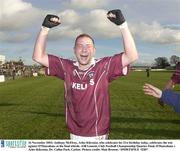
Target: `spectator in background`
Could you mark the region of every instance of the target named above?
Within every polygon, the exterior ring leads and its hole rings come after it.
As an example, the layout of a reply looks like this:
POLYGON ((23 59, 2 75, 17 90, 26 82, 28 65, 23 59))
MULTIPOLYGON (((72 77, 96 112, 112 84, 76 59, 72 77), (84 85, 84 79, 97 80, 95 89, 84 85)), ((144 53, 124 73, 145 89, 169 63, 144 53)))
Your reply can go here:
POLYGON ((150 75, 150 68, 148 68, 150 67, 146 68, 146 74, 148 78, 150 75))
POLYGON ((12 72, 13 80, 15 80, 16 70, 14 66, 12 72))

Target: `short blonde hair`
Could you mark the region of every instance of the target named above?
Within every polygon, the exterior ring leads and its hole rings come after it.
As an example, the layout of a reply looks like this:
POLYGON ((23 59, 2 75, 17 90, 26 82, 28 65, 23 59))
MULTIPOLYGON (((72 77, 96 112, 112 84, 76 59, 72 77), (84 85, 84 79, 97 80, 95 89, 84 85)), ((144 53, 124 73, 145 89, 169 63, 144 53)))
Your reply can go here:
POLYGON ((78 35, 75 40, 75 46, 76 44, 78 39, 83 37, 87 37, 91 39, 94 45, 94 39, 88 34, 84 33, 79 35, 78 35))

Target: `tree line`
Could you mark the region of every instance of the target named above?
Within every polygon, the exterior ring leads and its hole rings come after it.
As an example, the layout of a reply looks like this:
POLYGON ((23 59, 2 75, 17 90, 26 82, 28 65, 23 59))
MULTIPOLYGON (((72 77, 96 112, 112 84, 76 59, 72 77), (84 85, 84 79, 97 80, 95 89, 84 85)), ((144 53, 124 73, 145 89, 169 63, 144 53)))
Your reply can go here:
POLYGON ((158 57, 153 60, 155 60, 155 64, 154 62, 153 67, 158 68, 162 68, 163 69, 170 66, 174 66, 180 61, 180 57, 176 56, 177 55, 172 55, 168 61, 168 58, 166 57, 158 57))

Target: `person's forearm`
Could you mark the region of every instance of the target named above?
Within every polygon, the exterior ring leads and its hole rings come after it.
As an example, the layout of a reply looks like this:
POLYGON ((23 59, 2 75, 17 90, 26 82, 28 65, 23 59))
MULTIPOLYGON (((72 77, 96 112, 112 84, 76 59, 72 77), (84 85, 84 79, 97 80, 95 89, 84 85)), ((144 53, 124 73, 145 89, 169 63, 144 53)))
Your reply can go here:
POLYGON ((37 38, 36 42, 34 47, 33 60, 43 65, 48 67, 47 61, 45 60, 47 60, 46 47, 46 43, 48 34, 48 30, 50 29, 43 27, 42 27, 37 38))
POLYGON ((135 44, 134 40, 132 36, 126 23, 124 23, 124 25, 120 26, 121 33, 122 33, 124 48, 124 57, 127 59, 123 59, 126 61, 124 61, 125 65, 126 65, 133 62, 138 59, 138 55, 135 44), (121 27, 123 26, 123 28, 121 27))
POLYGON ((45 17, 45 18, 42 24, 42 27, 37 38, 34 48, 34 52, 32 57, 34 61, 35 61, 47 67, 49 67, 49 63, 48 56, 46 53, 46 44, 48 32, 50 28, 57 26, 61 23, 59 17, 55 15, 49 14, 45 17))

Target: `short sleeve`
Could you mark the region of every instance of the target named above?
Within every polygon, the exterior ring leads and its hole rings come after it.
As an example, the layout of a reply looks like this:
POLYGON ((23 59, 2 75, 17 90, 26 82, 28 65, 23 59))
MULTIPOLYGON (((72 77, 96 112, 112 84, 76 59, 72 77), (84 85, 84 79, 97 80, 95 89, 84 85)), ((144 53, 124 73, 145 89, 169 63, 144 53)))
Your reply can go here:
POLYGON ((54 76, 58 77, 63 80, 64 80, 64 70, 63 59, 56 56, 50 55, 48 55, 49 66, 50 67, 46 68, 46 75, 50 76, 54 76))
POLYGON ((127 75, 129 71, 130 67, 129 65, 123 68, 122 63, 122 54, 124 53, 119 53, 121 54, 117 54, 111 57, 110 57, 108 65, 108 74, 109 80, 110 82, 118 78, 118 77, 127 75))

